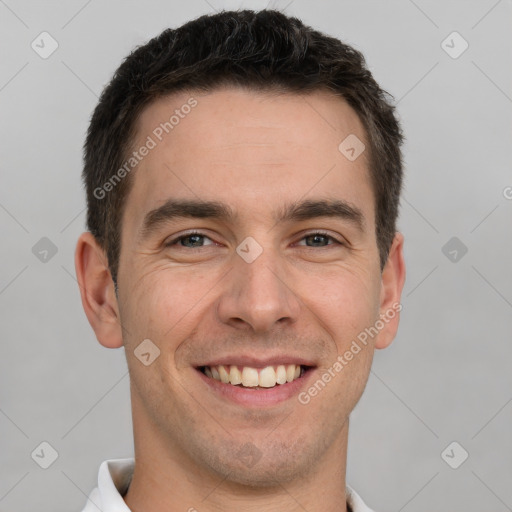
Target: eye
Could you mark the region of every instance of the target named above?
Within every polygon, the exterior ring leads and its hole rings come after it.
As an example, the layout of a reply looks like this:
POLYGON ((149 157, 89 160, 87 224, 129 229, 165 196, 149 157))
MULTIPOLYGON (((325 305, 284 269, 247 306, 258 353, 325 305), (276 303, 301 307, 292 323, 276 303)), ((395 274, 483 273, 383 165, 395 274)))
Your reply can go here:
POLYGON ((340 242, 333 237, 327 233, 323 232, 314 232, 308 234, 304 236, 301 240, 307 240, 306 245, 309 247, 324 247, 328 245, 334 245, 336 244, 341 245, 345 245, 340 242), (333 244, 328 244, 329 239, 335 243, 333 244), (309 245, 308 242, 311 242, 312 245, 309 245))
POLYGON ((175 246, 177 245, 181 247, 195 248, 199 248, 205 245, 213 245, 214 243, 211 239, 204 234, 197 232, 191 232, 184 235, 182 235, 165 243, 165 247, 175 246), (210 240, 213 244, 204 244, 204 239, 210 240))
MULTIPOLYGON (((174 246, 188 248, 200 248, 209 245, 216 245, 207 235, 197 231, 193 231, 175 238, 164 244, 168 247, 174 246), (209 240, 211 243, 205 243, 205 240, 209 240)), ((306 234, 297 245, 305 245, 314 248, 325 247, 331 245, 345 245, 326 232, 318 232, 320 231, 306 234), (305 240, 306 244, 299 243, 305 240)))

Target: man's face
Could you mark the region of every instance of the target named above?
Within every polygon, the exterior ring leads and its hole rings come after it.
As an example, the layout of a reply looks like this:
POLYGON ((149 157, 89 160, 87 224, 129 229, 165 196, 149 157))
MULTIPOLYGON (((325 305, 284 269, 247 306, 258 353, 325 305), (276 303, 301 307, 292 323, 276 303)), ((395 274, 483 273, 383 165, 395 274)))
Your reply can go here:
MULTIPOLYGON (((198 105, 182 109, 192 95, 182 93, 159 100, 148 107, 139 119, 137 148, 146 143, 149 135, 156 144, 137 166, 122 223, 122 246, 119 270, 119 311, 130 375, 136 437, 151 436, 152 442, 185 466, 257 486, 297 478, 307 473, 332 447, 342 447, 348 417, 361 395, 369 374, 376 337, 369 341, 325 386, 311 396, 308 391, 349 348, 360 333, 380 319, 382 286, 374 218, 374 202, 365 153, 352 162, 337 147, 351 133, 368 145, 363 127, 355 112, 343 101, 328 93, 272 95, 237 89, 220 89, 208 94, 192 94, 198 105), (215 209, 203 209, 204 217, 169 215, 176 207, 150 214, 170 201, 215 202, 233 215, 211 215, 215 209), (134 351, 147 338, 161 353, 150 365, 143 364, 134 351), (247 386, 219 381, 203 373, 218 370, 224 379, 232 367, 238 367, 247 386), (295 377, 292 365, 305 367, 304 375, 290 382, 271 384, 286 369, 290 380, 295 377), (178 109, 182 115, 169 133, 156 129, 178 109)), ((228 374, 236 382, 238 372, 228 374)), ((157 353, 150 348, 150 359, 157 353)))

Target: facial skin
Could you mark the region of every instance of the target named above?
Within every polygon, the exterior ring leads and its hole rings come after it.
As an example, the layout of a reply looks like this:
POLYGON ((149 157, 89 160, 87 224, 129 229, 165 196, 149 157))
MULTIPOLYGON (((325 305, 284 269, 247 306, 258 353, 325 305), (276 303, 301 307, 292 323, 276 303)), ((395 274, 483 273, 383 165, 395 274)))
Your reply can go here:
POLYGON ((398 312, 308 404, 301 404, 296 394, 277 403, 241 405, 218 393, 195 367, 241 355, 262 360, 273 357, 300 358, 314 366, 303 378, 308 380, 304 392, 327 371, 358 335, 399 302, 405 278, 402 234, 396 233, 384 271, 380 271, 375 232, 375 203, 367 167, 366 152, 351 163, 338 149, 340 142, 353 133, 369 147, 360 119, 343 100, 325 91, 306 95, 261 93, 226 87, 207 94, 181 93, 161 99, 146 108, 139 121, 137 147, 192 96, 198 103, 137 166, 122 223, 122 245, 116 297, 104 254, 88 232, 80 237, 76 252, 76 266, 84 309, 100 343, 109 348, 125 347, 130 376, 136 463, 134 476, 125 501, 134 512, 183 511, 193 507, 202 511, 345 511, 345 473, 349 415, 365 388, 375 348, 388 347, 397 332, 399 318, 398 312), (225 202, 237 215, 234 219, 175 218, 160 224, 144 238, 139 235, 146 215, 170 199, 225 202), (307 200, 343 201, 362 211, 363 231, 349 218, 325 217, 275 222, 273 215, 286 205, 307 200), (147 367, 134 355, 135 348, 147 338, 159 348, 161 354, 147 367), (250 236, 264 251, 250 264, 235 249, 250 236), (188 238, 165 248, 164 244, 195 229, 203 236, 188 238), (328 236, 310 236, 324 230, 328 236))

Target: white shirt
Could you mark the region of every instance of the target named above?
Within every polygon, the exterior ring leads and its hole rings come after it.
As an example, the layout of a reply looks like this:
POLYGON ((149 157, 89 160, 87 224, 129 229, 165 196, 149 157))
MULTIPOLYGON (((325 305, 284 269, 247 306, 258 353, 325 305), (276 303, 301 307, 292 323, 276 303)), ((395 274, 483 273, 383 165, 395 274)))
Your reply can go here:
MULTIPOLYGON (((99 509, 103 512, 131 512, 123 498, 127 491, 131 481, 134 469, 135 462, 134 458, 128 458, 124 459, 113 459, 104 461, 100 466, 98 476, 98 486, 93 489, 90 494, 86 505, 82 512, 98 512, 99 509)), ((347 486, 346 488, 347 504, 350 508, 352 512, 374 512, 368 508, 356 492, 347 486)))

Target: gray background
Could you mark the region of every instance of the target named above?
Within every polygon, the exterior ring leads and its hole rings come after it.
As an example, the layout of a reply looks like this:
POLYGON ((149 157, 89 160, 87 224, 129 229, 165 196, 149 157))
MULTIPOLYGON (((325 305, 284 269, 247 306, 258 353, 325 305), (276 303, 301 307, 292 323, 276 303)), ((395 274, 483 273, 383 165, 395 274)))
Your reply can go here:
MULTIPOLYGON (((511 145, 512 81, 511 1, 327 1, 287 0, 270 4, 363 50, 375 78, 395 97, 407 140, 404 150, 407 174, 398 228, 404 233, 407 273, 400 330, 391 348, 378 352, 365 394, 351 417, 347 480, 376 511, 512 511, 512 373, 510 369, 512 350, 512 199, 511 145), (470 45, 457 59, 447 54, 441 43, 456 30, 470 45), (470 457, 455 470, 440 455, 453 440, 460 444, 444 458, 455 465, 465 449, 470 457), (452 236, 458 239, 443 249, 452 236)), ((2 230, 0 285, 2 353, 0 360, 0 511, 80 511, 97 479, 98 465, 105 459, 133 455, 128 375, 123 349, 109 350, 99 346, 83 312, 74 270, 73 255, 78 235, 84 230, 85 204, 80 178, 82 144, 89 117, 100 93, 123 57, 136 45, 143 43, 166 28, 220 8, 265 7, 268 1, 225 1, 217 0, 124 2, 75 0, 65 2, 0 0, 0 67, 1 151, 0 225, 2 230), (42 31, 48 31, 60 46, 48 59, 42 59, 30 46, 42 31), (58 459, 45 471, 30 456, 44 440, 58 452, 58 459), (43 236, 51 240, 58 253, 39 254, 43 236)), ((447 39, 452 52, 461 50, 461 40, 447 39)))

